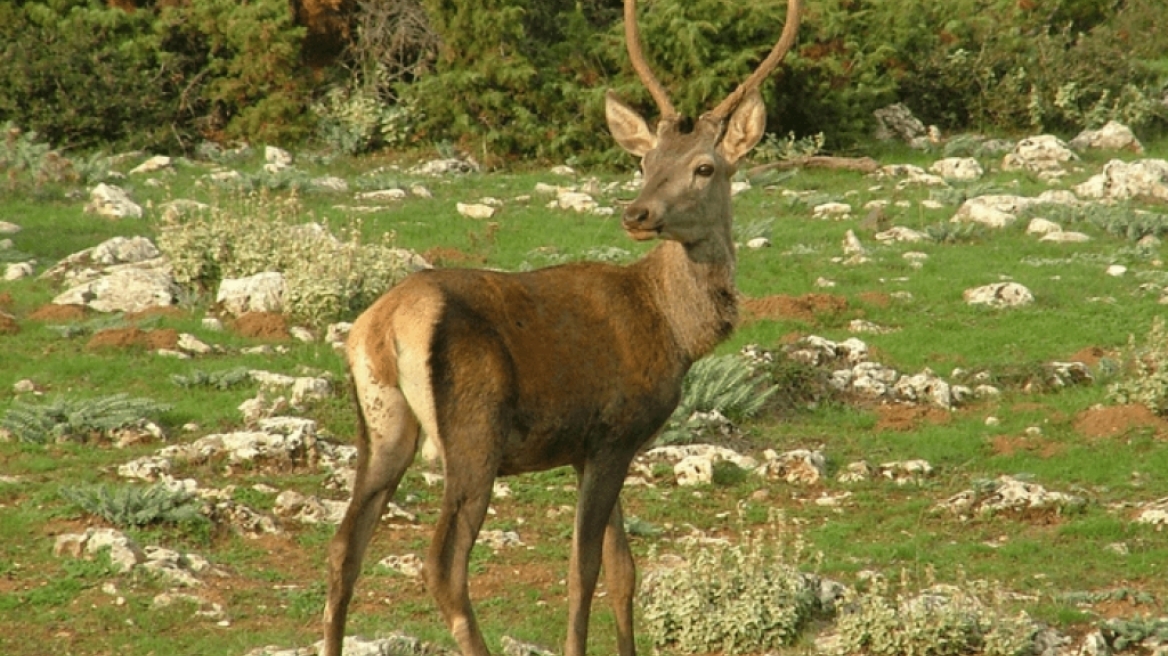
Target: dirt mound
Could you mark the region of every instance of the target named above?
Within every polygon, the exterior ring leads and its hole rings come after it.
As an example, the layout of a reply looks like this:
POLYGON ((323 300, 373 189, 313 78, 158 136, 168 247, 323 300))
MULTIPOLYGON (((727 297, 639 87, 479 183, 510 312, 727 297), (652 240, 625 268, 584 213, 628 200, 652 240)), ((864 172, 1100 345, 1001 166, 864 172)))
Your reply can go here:
POLYGON ((1091 368, 1095 368, 1102 359, 1112 354, 1098 346, 1093 346, 1081 349, 1066 359, 1070 362, 1081 362, 1091 368))
POLYGON ((178 331, 170 329, 143 330, 137 327, 127 327, 99 331, 93 335, 86 345, 86 349, 121 348, 144 348, 149 350, 170 349, 176 349, 178 341, 178 331))
POLYGON ((1150 429, 1157 437, 1168 438, 1168 420, 1158 416, 1145 406, 1137 404, 1114 406, 1100 406, 1091 408, 1080 413, 1074 420, 1074 427, 1077 432, 1087 437, 1095 439, 1121 436, 1140 429, 1150 429))
POLYGON ((240 316, 232 324, 232 328, 241 335, 247 337, 268 340, 283 341, 291 338, 285 317, 281 313, 267 312, 250 312, 240 316))
POLYGON ((20 327, 15 318, 0 310, 0 335, 10 335, 20 332, 20 327))
POLYGON ((922 424, 945 424, 951 420, 951 413, 941 408, 897 404, 877 406, 877 417, 876 430, 884 430, 905 431, 914 430, 922 424))
POLYGON ((5 309, 11 307, 13 303, 13 300, 11 296, 8 292, 0 292, 0 309, 5 309))
POLYGON ((807 322, 814 322, 818 316, 840 314, 848 309, 848 302, 846 298, 828 294, 816 294, 812 293, 800 296, 776 295, 759 298, 744 298, 740 304, 745 320, 781 319, 796 320, 807 322))
POLYGON ((998 435, 990 439, 990 445, 994 453, 998 455, 1011 456, 1021 451, 1032 453, 1043 459, 1047 459, 1058 455, 1064 452, 1066 448, 1063 444, 1041 436, 1024 435, 1020 436, 998 435))
POLYGON ((153 317, 176 318, 184 318, 188 316, 187 312, 175 306, 155 306, 138 312, 126 313, 123 318, 129 321, 139 321, 153 317))
POLYGON ((33 311, 27 318, 31 320, 46 322, 66 322, 75 321, 83 319, 87 316, 88 311, 86 307, 81 305, 66 305, 50 304, 41 307, 33 311))

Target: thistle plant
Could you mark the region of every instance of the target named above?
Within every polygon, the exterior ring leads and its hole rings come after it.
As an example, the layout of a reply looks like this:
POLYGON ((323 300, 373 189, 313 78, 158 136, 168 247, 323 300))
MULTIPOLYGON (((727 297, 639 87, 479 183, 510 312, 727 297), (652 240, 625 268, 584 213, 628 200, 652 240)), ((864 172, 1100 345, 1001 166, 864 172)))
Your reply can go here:
POLYGON ((22 442, 41 444, 56 441, 85 441, 92 437, 108 436, 112 431, 141 424, 169 410, 169 406, 142 398, 132 398, 125 394, 116 394, 111 396, 77 400, 61 398, 45 403, 30 403, 17 399, 0 420, 0 427, 22 442))

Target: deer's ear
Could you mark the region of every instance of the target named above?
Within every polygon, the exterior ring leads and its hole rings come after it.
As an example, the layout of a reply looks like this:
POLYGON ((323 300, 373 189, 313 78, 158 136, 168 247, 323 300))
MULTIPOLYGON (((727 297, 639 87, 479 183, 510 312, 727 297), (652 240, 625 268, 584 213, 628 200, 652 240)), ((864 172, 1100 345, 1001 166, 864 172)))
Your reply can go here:
POLYGON ((748 153, 759 141, 765 132, 766 120, 766 111, 761 94, 755 89, 747 93, 729 119, 724 136, 718 147, 720 154, 732 165, 748 153))
POLYGON ((650 130, 642 117, 634 110, 619 99, 612 91, 607 91, 606 96, 605 110, 607 123, 612 134, 620 146, 630 153, 638 157, 642 157, 647 153, 655 148, 657 144, 657 135, 650 130))

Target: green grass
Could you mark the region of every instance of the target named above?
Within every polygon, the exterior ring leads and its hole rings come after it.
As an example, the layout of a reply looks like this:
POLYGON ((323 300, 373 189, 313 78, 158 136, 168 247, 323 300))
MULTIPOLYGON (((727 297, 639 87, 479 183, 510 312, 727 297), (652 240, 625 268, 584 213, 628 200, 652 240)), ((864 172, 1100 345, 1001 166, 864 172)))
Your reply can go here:
MULTIPOLYGON (((1146 333, 1163 307, 1139 285, 1163 275, 1164 246, 1139 254, 1129 242, 1082 221, 1074 226, 1094 239, 1082 245, 1043 244, 1024 234, 1025 222, 957 244, 880 244, 857 227, 868 199, 908 200, 912 206, 886 208, 892 223, 921 230, 948 220, 957 207, 921 208, 931 191, 839 172, 801 171, 769 189, 759 185, 734 201, 739 225, 768 223, 772 248, 739 252, 738 285, 745 296, 832 294, 847 300, 845 311, 809 320, 775 317, 744 325, 718 352, 731 353, 750 342, 774 349, 793 334, 845 339, 849 320, 861 318, 898 330, 863 336, 878 360, 909 374, 927 367, 947 378, 954 368, 987 372, 1007 386, 1003 397, 959 409, 944 423, 919 422, 912 430, 882 429, 879 408, 826 399, 812 407, 773 400, 774 410, 747 422, 736 446, 753 451, 822 447, 829 463, 829 479, 809 489, 724 470, 709 488, 629 487, 623 495, 626 516, 638 518, 632 542, 643 572, 649 548, 674 552, 674 540, 697 530, 723 537, 763 525, 777 508, 798 527, 824 575, 853 584, 863 570, 934 572, 940 581, 988 578, 1029 597, 1017 603, 1034 615, 1071 632, 1097 623, 1100 607, 1075 603, 1075 596, 1129 588, 1151 596, 1138 610, 1165 612, 1168 551, 1161 533, 1134 523, 1120 504, 1168 497, 1168 453, 1163 436, 1142 428, 1117 437, 1088 438, 1076 430, 1076 417, 1106 399, 1106 380, 1066 390, 1021 391, 1022 376, 1089 346, 1113 350, 1146 333), (1088 499, 1082 512, 1035 519, 1002 514, 964 521, 935 508, 936 502, 1005 473, 1088 499), (922 484, 899 487, 881 480, 845 486, 834 475, 856 459, 877 463, 924 457, 937 471, 922 484), (1007 278, 1027 285, 1037 297, 1033 306, 1007 311, 968 307, 961 291, 1007 278), (850 221, 813 220, 809 204, 787 198, 782 190, 811 191, 818 201, 844 200, 855 208, 850 221), (833 262, 846 229, 857 230, 873 261, 854 268, 833 262), (923 268, 912 269, 901 256, 911 250, 929 254, 923 268), (817 497, 852 492, 840 507, 820 506, 817 497), (1122 278, 1102 274, 1110 262, 1130 267, 1122 278), (878 300, 895 292, 910 292, 912 300, 878 300), (1029 427, 1041 427, 1041 436, 1023 440, 1029 427), (815 287, 819 277, 836 282, 832 288, 815 287), (1114 543, 1126 544, 1127 556, 1110 550, 1114 543), (1002 438, 1021 446, 1003 451, 1002 438)), ((1 446, 0 502, 0 653, 240 654, 261 645, 304 646, 317 640, 329 527, 289 526, 288 535, 253 541, 224 532, 155 525, 130 532, 141 542, 200 552, 229 575, 209 584, 227 612, 227 625, 192 617, 190 608, 148 609, 160 582, 107 572, 101 564, 52 557, 54 537, 97 521, 60 499, 62 484, 117 484, 116 465, 158 449, 157 443, 119 449, 100 443, 1 446), (112 580, 126 601, 120 605, 100 588, 112 580)), ((14 402, 13 383, 30 378, 51 397, 90 398, 121 392, 171 406, 160 418, 172 443, 241 426, 236 405, 255 394, 256 385, 179 387, 170 378, 248 367, 289 374, 326 373, 343 382, 344 364, 328 345, 289 342, 287 354, 241 355, 236 350, 259 342, 201 326, 211 299, 191 295, 178 316, 155 317, 143 326, 191 333, 226 352, 187 361, 159 357, 144 350, 92 350, 84 333, 68 338, 27 316, 61 291, 51 282, 36 279, 0 284, 22 332, 0 338, 0 414, 14 402)), ((390 169, 381 180, 426 184, 434 199, 410 198, 358 218, 366 240, 390 233, 398 245, 420 251, 442 248, 451 264, 518 270, 621 248, 633 259, 651 247, 627 240, 617 218, 548 210, 534 185, 572 183, 537 170, 424 180, 390 169), (461 217, 454 205, 486 196, 504 200, 500 214, 486 221, 461 217)), ((563 642, 570 513, 549 517, 549 510, 575 505, 575 475, 566 469, 509 479, 513 497, 497 501, 484 528, 518 530, 528 548, 474 551, 472 593, 488 643, 496 650, 503 635, 555 648, 563 642)), ((38 258, 38 272, 60 258, 116 235, 154 234, 160 205, 175 196, 213 202, 218 192, 197 183, 210 166, 185 162, 158 188, 130 179, 131 195, 148 209, 145 219, 110 221, 84 214, 68 188, 42 188, 0 197, 0 216, 25 228, 13 238, 15 248, 38 258)), ((417 526, 381 527, 369 551, 348 631, 373 637, 397 629, 445 646, 453 645, 421 583, 375 566, 386 554, 424 554, 442 491, 424 484, 419 466, 406 475, 396 500, 420 518, 417 526)), ((252 489, 257 483, 329 496, 319 471, 238 470, 212 463, 179 469, 210 487, 236 486, 231 497, 265 512, 275 496, 252 489)), ((336 395, 305 410, 333 438, 348 443, 355 426, 347 393, 340 384, 336 395)), ((348 227, 353 194, 300 191, 307 219, 348 227)), ((964 189, 1036 195, 1048 187, 1034 178, 995 173, 964 189)), ((358 176, 388 162, 363 160, 312 161, 297 165, 314 175, 358 176)), ((597 599, 591 642, 595 653, 610 651, 614 634, 606 600, 597 599)), ((933 157, 900 150, 874 153, 881 161, 927 164, 933 157)), ((1090 156, 1070 183, 1082 181, 1108 158, 1090 156)), ((627 180, 627 172, 596 172, 600 185, 627 180)), ((612 206, 631 192, 600 193, 600 204, 612 206)), ((255 156, 232 166, 249 173, 262 167, 255 156)), ((1155 142, 1148 152, 1168 153, 1168 142, 1155 142)))

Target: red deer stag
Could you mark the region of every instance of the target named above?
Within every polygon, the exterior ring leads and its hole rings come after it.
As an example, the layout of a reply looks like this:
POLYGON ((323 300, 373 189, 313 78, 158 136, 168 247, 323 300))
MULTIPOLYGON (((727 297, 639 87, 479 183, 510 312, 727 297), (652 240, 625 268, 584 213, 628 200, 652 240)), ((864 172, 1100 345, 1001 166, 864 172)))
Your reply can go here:
POLYGON ((755 72, 689 132, 641 53, 633 0, 626 0, 624 17, 629 58, 663 114, 654 132, 637 113, 610 93, 606 101, 607 124, 619 145, 642 160, 645 180, 639 196, 623 211, 622 226, 634 240, 661 239, 662 243, 630 267, 582 262, 522 273, 446 269, 416 273, 385 294, 355 321, 346 348, 358 406, 358 456, 352 502, 329 547, 328 599, 325 614, 325 655, 341 656, 347 610, 372 531, 418 450, 420 430, 444 459, 445 485, 441 510, 425 562, 424 579, 463 655, 488 656, 468 595, 468 557, 485 518, 495 477, 571 465, 577 473, 578 497, 568 576, 569 611, 565 655, 584 656, 591 603, 603 561, 608 593, 614 606, 620 656, 635 655, 633 628, 634 567, 618 499, 630 462, 676 409, 685 372, 731 333, 737 317, 730 181, 737 163, 764 135, 765 111, 758 88, 793 44, 799 20, 799 0, 791 0, 781 39, 755 72))

